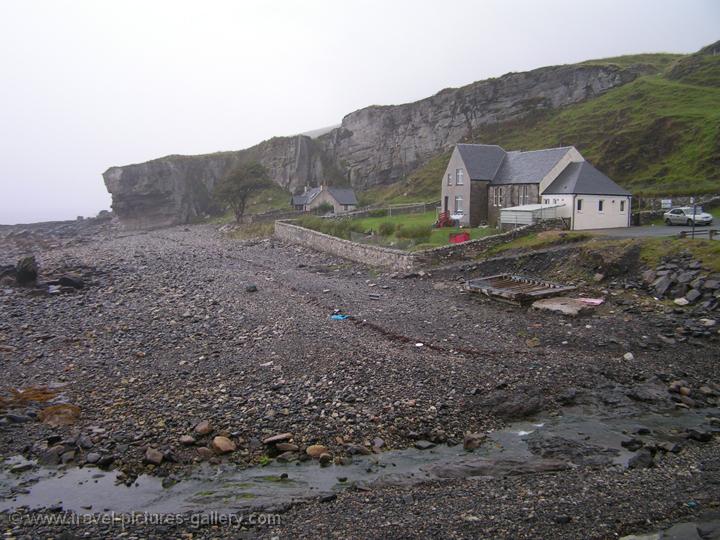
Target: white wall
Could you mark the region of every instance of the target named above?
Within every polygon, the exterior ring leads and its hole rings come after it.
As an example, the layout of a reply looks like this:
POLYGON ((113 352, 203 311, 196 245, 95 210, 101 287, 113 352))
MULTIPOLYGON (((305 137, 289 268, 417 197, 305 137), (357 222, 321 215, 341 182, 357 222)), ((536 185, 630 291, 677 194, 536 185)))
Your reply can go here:
POLYGON ((539 188, 539 192, 543 193, 565 168, 570 162, 581 162, 585 160, 582 156, 574 147, 570 147, 567 152, 558 162, 546 175, 540 182, 539 188))
POLYGON ((630 197, 623 196, 595 195, 578 195, 575 195, 575 201, 573 225, 573 230, 625 227, 629 226, 630 204, 630 197), (577 200, 582 200, 582 209, 578 212, 577 207, 577 200), (599 201, 603 199, 603 211, 599 212, 599 201), (621 201, 625 201, 624 209, 620 211, 621 201))

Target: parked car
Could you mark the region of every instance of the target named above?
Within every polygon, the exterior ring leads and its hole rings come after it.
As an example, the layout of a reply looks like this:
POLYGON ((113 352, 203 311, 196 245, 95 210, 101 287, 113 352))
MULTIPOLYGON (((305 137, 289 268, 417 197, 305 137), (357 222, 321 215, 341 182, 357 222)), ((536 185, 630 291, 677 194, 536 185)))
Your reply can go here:
POLYGON ((693 207, 686 207, 674 208, 667 212, 663 216, 664 220, 667 225, 685 225, 690 226, 694 224, 697 225, 711 225, 713 218, 711 214, 703 212, 702 207, 698 206, 695 209, 695 214, 693 214, 693 207))

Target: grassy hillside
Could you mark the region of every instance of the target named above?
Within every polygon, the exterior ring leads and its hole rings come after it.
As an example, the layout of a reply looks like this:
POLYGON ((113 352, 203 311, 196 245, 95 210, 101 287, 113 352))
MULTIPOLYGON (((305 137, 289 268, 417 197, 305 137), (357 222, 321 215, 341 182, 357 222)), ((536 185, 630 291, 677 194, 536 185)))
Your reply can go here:
MULTIPOLYGON (((499 144, 508 150, 529 150, 569 145, 576 146, 590 162, 637 195, 669 195, 715 193, 720 192, 720 57, 709 47, 696 54, 687 56, 666 54, 628 56, 589 61, 583 64, 614 64, 624 66, 639 63, 655 66, 657 74, 643 77, 594 99, 558 110, 539 112, 521 121, 503 124, 475 133, 469 142, 499 144)), ((366 202, 391 201, 431 200, 439 197, 440 183, 449 155, 446 151, 398 183, 370 190, 361 196, 366 202)))

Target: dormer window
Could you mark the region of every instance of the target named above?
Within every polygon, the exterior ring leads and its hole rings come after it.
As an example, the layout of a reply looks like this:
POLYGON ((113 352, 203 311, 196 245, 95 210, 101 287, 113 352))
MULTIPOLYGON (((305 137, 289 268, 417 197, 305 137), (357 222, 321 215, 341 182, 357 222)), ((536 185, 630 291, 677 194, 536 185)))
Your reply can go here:
POLYGON ((464 181, 463 176, 463 170, 461 169, 456 169, 456 185, 463 185, 464 181))

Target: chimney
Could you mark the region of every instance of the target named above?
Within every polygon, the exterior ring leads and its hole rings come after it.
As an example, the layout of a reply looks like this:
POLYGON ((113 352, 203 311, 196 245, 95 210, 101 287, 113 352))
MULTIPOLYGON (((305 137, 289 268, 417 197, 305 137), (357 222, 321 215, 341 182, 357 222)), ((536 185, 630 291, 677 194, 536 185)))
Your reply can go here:
POLYGON ((307 185, 304 185, 304 189, 303 194, 307 194, 307 185))

